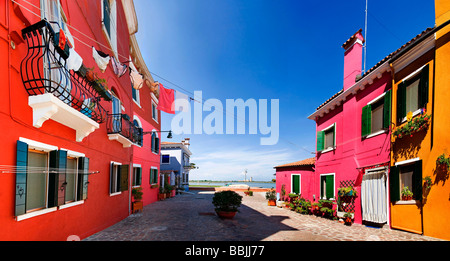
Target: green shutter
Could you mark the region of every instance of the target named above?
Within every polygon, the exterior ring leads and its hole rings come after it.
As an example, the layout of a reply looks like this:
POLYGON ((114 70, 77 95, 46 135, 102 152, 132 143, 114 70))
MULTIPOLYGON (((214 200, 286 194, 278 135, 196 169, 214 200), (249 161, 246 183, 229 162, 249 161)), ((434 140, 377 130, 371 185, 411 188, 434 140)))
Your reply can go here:
POLYGON ((116 190, 113 187, 113 182, 114 184, 113 180, 114 176, 113 177, 114 169, 114 163, 111 163, 110 166, 110 194, 111 194, 116 190))
POLYGON ((159 147, 160 145, 159 138, 155 138, 155 153, 157 153, 158 155, 159 151, 159 147))
POLYGON ((403 82, 398 85, 397 94, 397 121, 400 122, 402 121, 405 116, 406 118, 406 87, 404 82, 403 82))
POLYGON ((413 188, 412 190, 414 199, 417 200, 422 200, 422 193, 423 189, 422 180, 422 160, 418 160, 420 161, 415 162, 414 167, 413 178, 412 176, 413 182, 413 188))
POLYGON ((129 170, 129 166, 127 165, 122 165, 120 169, 120 191, 127 191, 128 189, 128 184, 129 170))
POLYGON ((419 102, 419 108, 424 108, 428 102, 429 82, 429 65, 426 65, 422 70, 421 72, 421 76, 419 86, 419 92, 418 96, 419 102))
POLYGON ((391 166, 390 171, 390 175, 389 179, 390 183, 390 199, 392 203, 396 203, 395 202, 400 200, 400 196, 399 179, 399 168, 396 166, 391 166))
POLYGON ((385 94, 384 98, 383 113, 383 127, 384 129, 388 129, 390 128, 391 120, 391 90, 388 90, 385 94))
POLYGON ((27 181, 27 177, 28 155, 28 144, 17 140, 16 163, 17 168, 16 177, 16 182, 15 186, 16 190, 15 205, 15 217, 26 213, 26 203, 27 181))
POLYGON ((89 158, 83 157, 82 157, 78 159, 78 187, 77 200, 83 200, 87 199, 88 188, 89 180, 88 182, 89 172, 89 158))
POLYGON ((151 151, 154 152, 156 148, 156 139, 155 141, 156 137, 156 136, 154 132, 151 134, 151 151))
POLYGON ((49 177, 48 204, 48 208, 58 206, 65 204, 65 190, 66 180, 67 158, 67 151, 58 150, 56 151, 51 151, 50 154, 49 164, 50 170, 49 177))
POLYGON ((317 151, 319 152, 324 150, 324 141, 325 133, 323 131, 319 131, 318 133, 317 131, 317 151))
POLYGON ((298 175, 292 175, 292 192, 298 194, 300 193, 300 176, 298 175))
POLYGON ((362 108, 361 128, 361 136, 366 136, 370 134, 371 132, 371 117, 372 117, 371 113, 372 113, 371 109, 371 105, 370 104, 362 108))
POLYGON ((327 175, 326 178, 326 198, 329 199, 334 198, 334 175, 327 175))

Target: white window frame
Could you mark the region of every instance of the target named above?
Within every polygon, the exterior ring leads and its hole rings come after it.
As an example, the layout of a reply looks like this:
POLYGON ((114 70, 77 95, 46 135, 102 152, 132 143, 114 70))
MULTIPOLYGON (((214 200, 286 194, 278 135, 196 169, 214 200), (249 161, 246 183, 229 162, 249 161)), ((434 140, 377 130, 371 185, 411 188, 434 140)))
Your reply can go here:
MULTIPOLYGON (((322 130, 324 133, 329 130, 329 129, 334 128, 334 145, 333 147, 324 148, 324 150, 320 152, 323 153, 324 153, 335 150, 337 146, 336 137, 337 127, 336 129, 337 124, 335 123, 334 123, 329 126, 325 128, 322 130)), ((326 139, 324 134, 324 147, 325 147, 326 139)))
POLYGON ((320 174, 319 185, 319 198, 322 199, 327 199, 326 197, 324 198, 322 196, 322 187, 321 178, 322 176, 326 176, 333 175, 333 185, 334 183, 333 191, 333 196, 335 197, 328 199, 330 200, 335 200, 336 190, 336 173, 328 173, 324 174, 320 174))
MULTIPOLYGON (((108 195, 113 196, 120 195, 122 192, 119 190, 120 191, 116 192, 109 191, 110 194, 108 195)), ((110 164, 111 166, 111 164, 115 166, 119 166, 123 165, 122 163, 111 161, 110 164)), ((110 177, 109 190, 111 190, 111 184, 112 180, 113 179, 110 179, 114 177, 110 177)), ((117 181, 117 177, 120 176, 120 173, 117 173, 116 179, 116 183, 117 181)), ((117 183, 116 185, 117 188, 117 183)))
MULTIPOLYGON (((149 176, 150 182, 149 180, 150 185, 154 185, 158 184, 158 176, 156 176, 156 183, 153 183, 152 180, 151 174, 152 175, 150 172, 150 178, 149 176)), ((157 173, 159 173, 159 171, 157 167, 151 166, 151 168, 149 169, 153 170, 157 170, 157 173)))
POLYGON ((135 184, 136 182, 135 178, 136 180, 134 169, 136 168, 140 168, 141 170, 141 184, 139 185, 133 185, 132 188, 139 187, 143 186, 142 185, 142 168, 141 164, 133 164, 132 177, 133 181, 132 179, 132 184, 135 184))
POLYGON ((159 123, 158 111, 156 102, 153 101, 153 98, 152 100, 152 119, 157 123, 159 123), (153 109, 154 107, 155 114, 154 116, 153 109))

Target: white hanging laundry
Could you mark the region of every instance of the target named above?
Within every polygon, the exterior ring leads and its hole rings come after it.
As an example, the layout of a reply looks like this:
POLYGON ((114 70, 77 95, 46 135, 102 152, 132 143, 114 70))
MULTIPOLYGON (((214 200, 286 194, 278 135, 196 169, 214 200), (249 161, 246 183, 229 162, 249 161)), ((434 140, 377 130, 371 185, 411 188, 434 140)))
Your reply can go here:
POLYGON ((102 73, 105 72, 106 68, 110 61, 110 56, 105 54, 105 53, 96 50, 95 47, 91 47, 93 48, 93 57, 98 66, 102 73))
POLYGON ((70 54, 67 60, 67 69, 70 70, 78 71, 82 65, 83 64, 83 60, 81 56, 72 48, 70 48, 69 51, 70 54))

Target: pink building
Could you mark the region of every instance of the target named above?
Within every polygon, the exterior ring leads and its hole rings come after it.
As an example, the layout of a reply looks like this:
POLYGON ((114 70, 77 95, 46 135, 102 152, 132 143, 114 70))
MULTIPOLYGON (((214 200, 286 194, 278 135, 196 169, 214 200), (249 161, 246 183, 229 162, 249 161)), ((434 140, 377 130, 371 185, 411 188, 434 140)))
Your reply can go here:
POLYGON ((314 192, 314 181, 315 183, 314 174, 314 168, 315 158, 311 158, 300 161, 281 165, 274 167, 276 170, 276 192, 281 196, 282 187, 284 184, 285 188, 286 197, 289 193, 293 193, 300 194, 304 198, 310 200, 312 203, 314 200, 313 196, 314 192))
POLYGON ((360 29, 344 43, 344 73, 343 88, 320 106, 308 118, 316 122, 317 137, 317 148, 313 189, 315 197, 321 199, 332 199, 338 201, 338 216, 342 217, 345 212, 353 212, 355 223, 373 223, 382 224, 389 223, 387 184, 387 179, 390 150, 390 131, 391 77, 388 56, 366 72, 362 72, 362 55, 364 40, 360 29), (338 196, 338 189, 352 185, 358 192, 356 197, 346 198, 338 196))

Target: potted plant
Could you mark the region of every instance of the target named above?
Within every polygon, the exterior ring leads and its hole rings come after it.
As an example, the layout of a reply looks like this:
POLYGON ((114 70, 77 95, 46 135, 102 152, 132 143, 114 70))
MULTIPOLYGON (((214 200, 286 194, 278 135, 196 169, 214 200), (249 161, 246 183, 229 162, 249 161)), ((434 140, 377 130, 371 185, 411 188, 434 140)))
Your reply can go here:
POLYGON ((436 163, 437 165, 441 167, 441 169, 447 171, 449 169, 450 165, 450 158, 445 156, 445 154, 442 154, 437 158, 436 163))
POLYGON ((158 196, 159 200, 164 200, 166 196, 165 190, 164 187, 160 186, 159 188, 159 192, 158 196))
POLYGON ((428 191, 430 189, 432 185, 432 181, 430 176, 427 176, 423 178, 425 187, 428 191))
POLYGON ((409 190, 408 186, 404 186, 406 187, 403 187, 401 194, 402 194, 402 200, 411 200, 413 195, 413 193, 409 190))
POLYGON ((271 206, 276 206, 276 192, 273 188, 267 191, 265 196, 268 201, 268 205, 271 206))
POLYGON ((352 220, 353 214, 349 212, 346 212, 344 215, 344 221, 345 225, 351 226, 352 222, 352 220))
POLYGON ((244 191, 244 194, 248 196, 253 196, 253 191, 249 190, 251 189, 249 187, 247 191, 244 191))
POLYGON ((142 187, 137 187, 132 189, 132 194, 134 201, 133 199, 132 206, 132 212, 135 213, 138 211, 142 212, 143 208, 142 195, 143 197, 142 187))
POLYGON ((216 192, 213 197, 212 202, 212 203, 215 207, 215 210, 218 216, 222 218, 230 219, 234 217, 240 206, 242 202, 242 196, 237 193, 233 191, 223 191, 219 192, 216 192))

